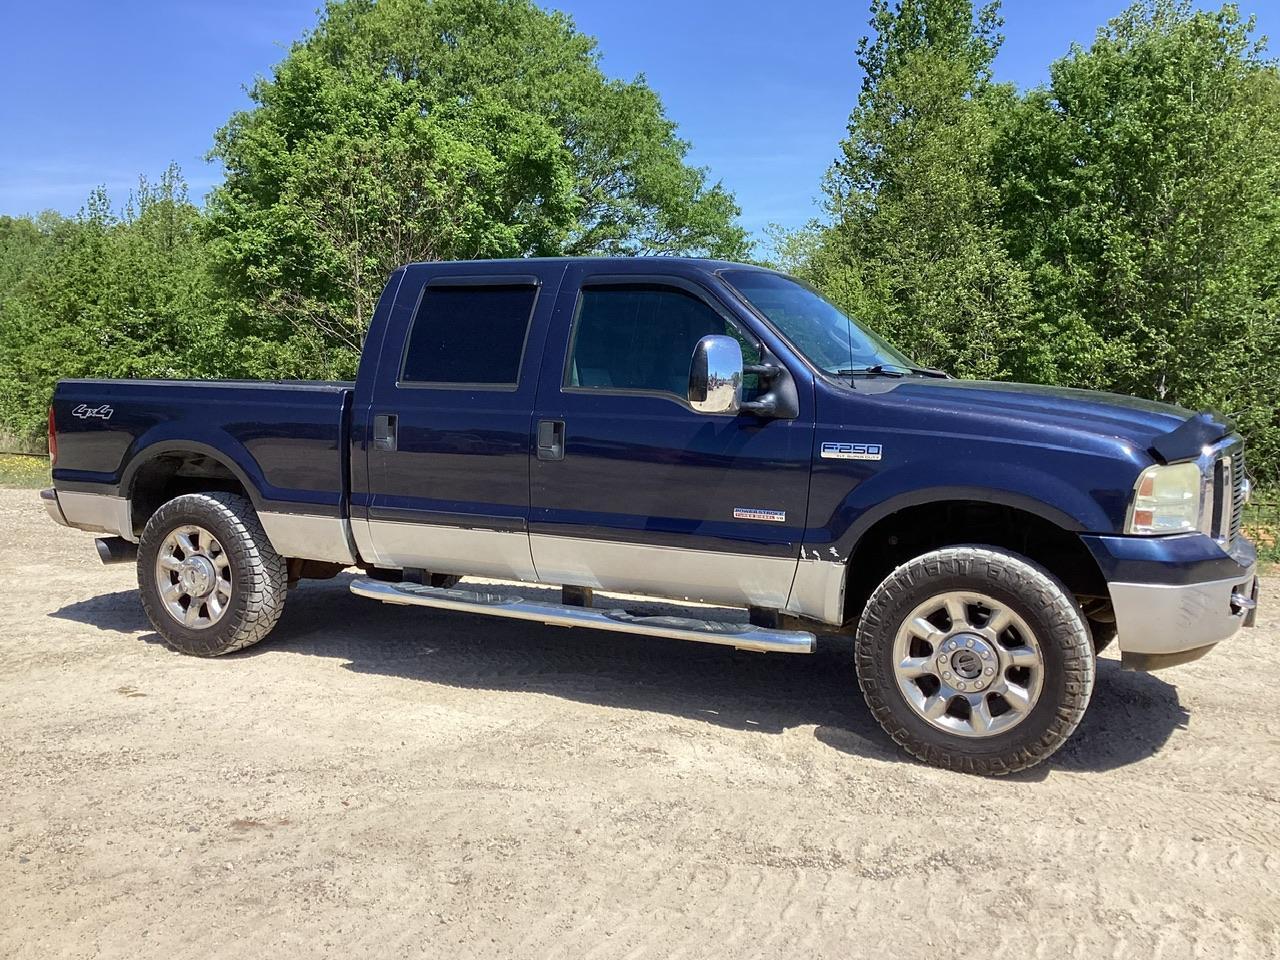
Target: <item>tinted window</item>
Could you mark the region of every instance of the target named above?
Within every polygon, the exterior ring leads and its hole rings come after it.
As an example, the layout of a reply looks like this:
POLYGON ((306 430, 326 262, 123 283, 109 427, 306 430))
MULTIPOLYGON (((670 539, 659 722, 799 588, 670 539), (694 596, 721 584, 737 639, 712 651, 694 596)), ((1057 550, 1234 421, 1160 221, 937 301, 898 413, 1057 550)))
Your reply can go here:
POLYGON ((604 389, 662 391, 686 398, 692 353, 699 339, 710 334, 733 335, 743 343, 744 362, 751 363, 759 356, 754 346, 747 343, 736 328, 698 298, 675 289, 649 286, 584 287, 567 377, 568 386, 604 389))
POLYGON ((401 380, 407 382, 466 384, 512 385, 516 384, 537 289, 533 286, 515 285, 481 286, 429 285, 425 290, 411 329, 401 380))

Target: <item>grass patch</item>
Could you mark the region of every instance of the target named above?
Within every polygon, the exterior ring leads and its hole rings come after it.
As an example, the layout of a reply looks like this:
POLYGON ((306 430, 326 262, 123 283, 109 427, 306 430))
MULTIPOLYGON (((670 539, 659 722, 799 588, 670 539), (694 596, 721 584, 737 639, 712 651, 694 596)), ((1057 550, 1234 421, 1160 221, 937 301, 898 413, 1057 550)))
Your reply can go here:
POLYGON ((0 454, 0 488, 38 488, 52 485, 48 458, 43 457, 8 454, 0 454))
POLYGON ((1242 525, 1242 532, 1257 545, 1259 561, 1268 567, 1280 563, 1280 489, 1271 488, 1265 491, 1255 491, 1250 503, 1246 507, 1242 525))

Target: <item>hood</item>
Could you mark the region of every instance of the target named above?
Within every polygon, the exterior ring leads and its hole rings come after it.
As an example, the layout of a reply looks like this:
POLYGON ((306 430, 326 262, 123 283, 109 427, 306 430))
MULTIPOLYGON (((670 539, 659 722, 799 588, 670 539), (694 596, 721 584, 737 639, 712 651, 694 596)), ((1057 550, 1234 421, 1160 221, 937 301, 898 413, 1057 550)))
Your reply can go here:
POLYGON ((948 408, 1009 422, 1021 421, 1030 428, 1059 428, 1065 433, 1086 433, 1114 437, 1165 461, 1197 456, 1203 444, 1215 442, 1233 429, 1227 421, 1209 414, 1197 414, 1181 407, 1124 395, 1064 387, 971 380, 906 378, 894 384, 894 395, 918 405, 948 408))

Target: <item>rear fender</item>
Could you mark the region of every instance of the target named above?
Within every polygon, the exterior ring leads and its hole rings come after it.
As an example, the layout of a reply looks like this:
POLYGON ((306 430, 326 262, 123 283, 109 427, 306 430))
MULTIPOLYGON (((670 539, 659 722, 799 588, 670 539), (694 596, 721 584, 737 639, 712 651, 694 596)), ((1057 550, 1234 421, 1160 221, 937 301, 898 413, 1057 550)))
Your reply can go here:
POLYGON ((227 469, 238 481, 249 497, 255 509, 261 513, 266 503, 261 492, 262 476, 257 464, 242 445, 228 434, 223 434, 224 447, 216 447, 204 442, 176 438, 156 440, 138 449, 129 460, 122 474, 119 487, 120 495, 132 500, 134 487, 139 471, 148 464, 167 454, 178 453, 192 453, 207 457, 227 469))

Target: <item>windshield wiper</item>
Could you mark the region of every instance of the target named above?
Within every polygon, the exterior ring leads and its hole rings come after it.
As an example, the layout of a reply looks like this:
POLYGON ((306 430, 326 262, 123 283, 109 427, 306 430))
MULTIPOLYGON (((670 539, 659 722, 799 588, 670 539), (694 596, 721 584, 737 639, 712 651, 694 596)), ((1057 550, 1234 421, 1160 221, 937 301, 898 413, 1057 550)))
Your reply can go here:
POLYGON ((917 367, 904 365, 880 363, 864 367, 840 369, 836 371, 836 375, 842 376, 859 375, 877 375, 895 377, 902 377, 908 374, 938 378, 949 378, 949 374, 944 371, 934 368, 917 367))
POLYGON ((835 371, 836 375, 842 376, 859 375, 880 375, 894 377, 901 377, 905 375, 903 370, 890 368, 883 364, 877 364, 868 366, 853 368, 846 368, 835 371))

